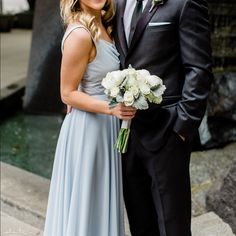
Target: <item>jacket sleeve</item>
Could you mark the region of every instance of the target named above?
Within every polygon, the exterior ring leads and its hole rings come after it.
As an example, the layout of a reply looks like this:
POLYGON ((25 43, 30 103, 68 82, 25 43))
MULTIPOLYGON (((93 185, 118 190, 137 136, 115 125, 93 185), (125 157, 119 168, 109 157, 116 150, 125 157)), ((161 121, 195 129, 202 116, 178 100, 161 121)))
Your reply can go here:
POLYGON ((207 100, 211 85, 211 82, 213 77, 211 69, 212 60, 211 57, 210 34, 207 2, 204 0, 186 0, 180 16, 179 27, 179 34, 180 50, 184 71, 185 78, 182 93, 182 97, 177 106, 177 119, 172 130, 190 140, 197 131, 205 112, 207 100))

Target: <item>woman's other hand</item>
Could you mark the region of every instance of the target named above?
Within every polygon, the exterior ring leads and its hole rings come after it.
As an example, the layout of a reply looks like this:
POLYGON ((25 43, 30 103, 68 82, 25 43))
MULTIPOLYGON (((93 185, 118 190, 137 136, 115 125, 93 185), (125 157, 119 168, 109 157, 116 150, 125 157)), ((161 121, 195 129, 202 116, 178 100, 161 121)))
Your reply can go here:
POLYGON ((72 110, 72 106, 68 105, 67 106, 67 114, 69 114, 72 110))

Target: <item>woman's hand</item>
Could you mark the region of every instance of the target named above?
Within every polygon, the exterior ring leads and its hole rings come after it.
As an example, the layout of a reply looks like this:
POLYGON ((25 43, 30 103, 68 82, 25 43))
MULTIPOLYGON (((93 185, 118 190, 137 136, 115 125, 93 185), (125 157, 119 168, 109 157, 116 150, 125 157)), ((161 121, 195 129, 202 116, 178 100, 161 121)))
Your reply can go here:
POLYGON ((111 109, 111 114, 115 116, 120 119, 125 120, 131 120, 135 115, 137 110, 135 108, 126 106, 124 104, 120 103, 118 105, 111 109))
POLYGON ((72 110, 72 106, 68 105, 67 106, 67 114, 69 114, 72 110))

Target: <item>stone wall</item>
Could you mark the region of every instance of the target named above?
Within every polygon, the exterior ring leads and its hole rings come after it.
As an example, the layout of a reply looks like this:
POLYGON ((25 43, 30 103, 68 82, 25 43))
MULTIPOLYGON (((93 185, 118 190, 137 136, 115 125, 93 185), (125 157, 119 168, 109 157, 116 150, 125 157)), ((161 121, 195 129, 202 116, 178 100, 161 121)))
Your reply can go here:
POLYGON ((208 106, 207 110, 208 120, 206 124, 208 124, 208 137, 202 137, 204 138, 203 142, 205 147, 212 147, 221 145, 231 141, 236 141, 236 4, 235 0, 220 1, 216 0, 208 0, 209 4, 209 14, 211 29, 212 48, 214 80, 209 98, 208 106))
MULTIPOLYGON (((208 0, 212 35, 212 43, 215 79, 212 88, 209 100, 207 112, 208 112, 208 127, 210 135, 208 141, 205 145, 207 147, 217 146, 232 141, 236 141, 236 4, 235 0, 220 1, 214 0, 208 0)), ((225 222, 229 223, 235 234, 236 232, 236 162, 234 161, 229 167, 228 171, 225 171, 224 175, 215 182, 213 186, 207 194, 206 205, 208 210, 216 212, 225 222)), ((222 158, 225 158, 223 154, 222 158)))
POLYGON ((230 225, 234 233, 236 234, 236 187, 235 189, 236 183, 236 160, 229 169, 230 170, 226 171, 223 177, 218 179, 214 184, 210 191, 208 192, 206 202, 207 210, 216 212, 222 219, 230 225))

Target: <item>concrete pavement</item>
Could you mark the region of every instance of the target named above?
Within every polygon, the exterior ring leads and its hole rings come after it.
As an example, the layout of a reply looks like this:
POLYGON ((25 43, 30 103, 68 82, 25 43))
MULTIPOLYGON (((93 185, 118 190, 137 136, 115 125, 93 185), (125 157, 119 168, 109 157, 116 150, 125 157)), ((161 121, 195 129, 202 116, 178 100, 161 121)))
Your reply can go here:
POLYGON ((5 213, 1 212, 1 235, 4 236, 27 236, 25 235, 32 236, 42 236, 43 234, 41 230, 33 227, 15 218, 10 216, 5 213))
MULTIPOLYGON (((22 235, 28 235, 33 236, 42 234, 44 224, 48 193, 50 182, 48 179, 39 176, 13 166, 1 162, 1 193, 2 215, 1 219, 3 227, 2 228, 2 235, 6 236, 13 235, 21 236, 22 235), (17 230, 18 234, 15 234, 17 230), (32 232, 29 234, 26 232, 32 232), (14 234, 10 232, 15 232, 14 234)), ((192 219, 192 226, 193 236, 234 236, 230 227, 217 216, 211 212, 192 219)), ((127 217, 125 217, 126 232, 126 236, 130 236, 128 225, 127 217)))

